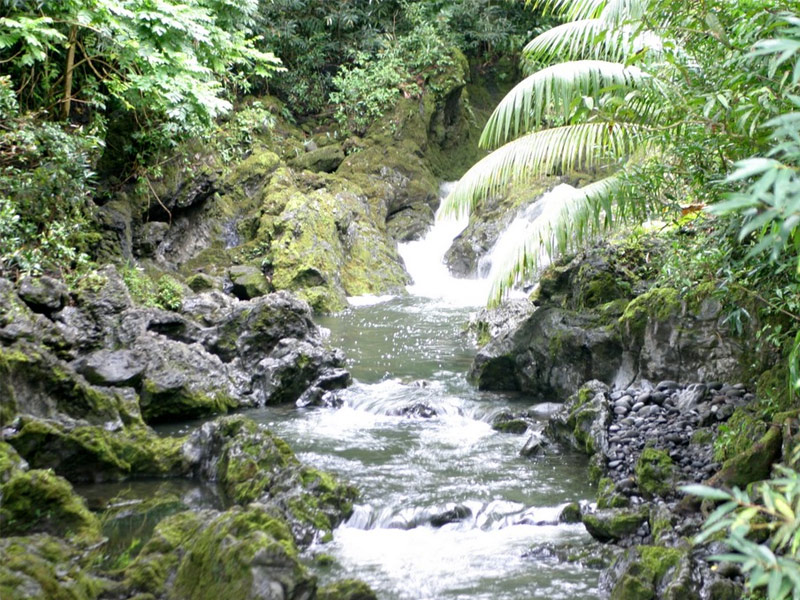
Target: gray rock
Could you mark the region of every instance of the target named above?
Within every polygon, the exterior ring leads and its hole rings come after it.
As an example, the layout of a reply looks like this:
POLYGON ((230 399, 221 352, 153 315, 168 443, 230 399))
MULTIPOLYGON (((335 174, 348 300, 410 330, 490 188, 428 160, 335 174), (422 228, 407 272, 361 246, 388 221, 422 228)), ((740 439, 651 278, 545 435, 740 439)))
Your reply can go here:
POLYGON ((68 292, 66 286, 60 281, 47 276, 39 277, 24 277, 19 283, 18 295, 30 308, 36 312, 40 312, 49 314, 57 311, 63 307, 68 297, 68 292))
POLYGON ((228 275, 232 284, 231 293, 241 300, 248 300, 268 294, 273 288, 260 269, 254 266, 248 265, 237 265, 229 268, 228 275))
POLYGON ((146 366, 146 362, 141 355, 129 350, 99 350, 81 357, 73 363, 74 368, 90 382, 97 385, 116 386, 132 386, 137 384, 146 366))

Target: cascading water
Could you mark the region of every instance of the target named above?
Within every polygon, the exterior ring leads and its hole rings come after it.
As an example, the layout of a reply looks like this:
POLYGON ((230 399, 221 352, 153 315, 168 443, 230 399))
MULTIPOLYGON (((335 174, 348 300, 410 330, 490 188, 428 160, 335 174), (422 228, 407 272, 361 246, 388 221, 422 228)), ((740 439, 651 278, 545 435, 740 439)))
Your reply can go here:
POLYGON ((424 240, 402 245, 400 251, 414 280, 407 297, 356 299, 350 311, 321 321, 331 332, 331 343, 346 350, 355 384, 341 393, 345 405, 338 409, 263 408, 249 414, 289 441, 304 461, 336 473, 359 488, 362 495, 352 517, 335 531, 333 541, 316 549, 333 557, 333 564, 320 574, 323 580, 355 577, 368 581, 382 599, 432 599, 447 598, 508 600, 526 598, 581 600, 597 597, 597 572, 553 558, 553 553, 535 551, 543 545, 565 546, 584 545, 591 541, 583 526, 557 523, 562 504, 592 497, 584 458, 573 454, 546 455, 532 460, 518 455, 525 438, 493 431, 489 422, 500 410, 528 408, 522 397, 477 391, 464 378, 475 351, 461 331, 472 308, 485 303, 488 280, 466 282, 451 277, 442 263, 443 254, 466 222, 439 220, 424 240))
MULTIPOLYGON (((537 200, 521 210, 495 243, 488 253, 479 260, 478 267, 478 273, 479 277, 493 281, 514 262, 527 241, 548 237, 550 233, 548 229, 562 211, 564 204, 574 196, 576 188, 567 184, 560 184, 544 194, 537 200)), ((538 262, 542 268, 550 262, 547 254, 541 253, 538 262)))

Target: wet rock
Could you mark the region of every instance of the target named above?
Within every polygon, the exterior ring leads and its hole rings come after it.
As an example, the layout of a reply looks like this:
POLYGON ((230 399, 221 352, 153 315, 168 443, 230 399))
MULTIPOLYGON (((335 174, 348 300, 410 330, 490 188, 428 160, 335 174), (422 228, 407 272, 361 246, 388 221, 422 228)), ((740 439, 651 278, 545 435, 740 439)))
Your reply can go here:
POLYGON ((492 423, 492 428, 496 431, 513 434, 524 434, 532 424, 529 420, 521 416, 508 411, 504 411, 493 418, 492 423))
POLYGON ((467 333, 475 338, 476 343, 480 346, 484 346, 492 339, 499 337, 502 333, 514 330, 535 310, 535 306, 527 299, 514 299, 503 303, 495 308, 483 308, 475 314, 470 316, 470 320, 467 329, 467 333))
POLYGON ((570 503, 563 508, 559 514, 558 521, 561 523, 578 523, 582 522, 582 512, 579 503, 570 503))
POLYGON ((77 495, 68 481, 49 470, 32 469, 14 473, 8 481, 0 486, 0 528, 4 536, 17 535, 28 535, 34 533, 46 533, 62 537, 78 538, 87 541, 98 541, 100 537, 99 523, 95 515, 90 512, 82 498, 77 495))
POLYGON ((602 509, 592 513, 586 513, 582 515, 582 522, 592 537, 603 543, 618 542, 636 533, 643 524, 647 523, 648 517, 647 511, 631 509, 602 509))
POLYGON ((415 402, 415 403, 408 405, 396 410, 388 412, 393 415, 402 416, 424 418, 426 419, 438 416, 437 410, 425 402, 415 402))
POLYGON ((96 385, 115 386, 133 386, 137 385, 146 367, 146 361, 140 356, 129 350, 99 350, 81 357, 73 363, 73 367, 91 383, 96 385))
POLYGON ((520 456, 530 457, 537 456, 545 452, 547 448, 547 440, 541 432, 533 432, 528 438, 520 451, 520 456))
POLYGON ((350 579, 337 582, 330 584, 319 589, 316 596, 316 600, 379 600, 374 591, 365 582, 350 579))
POLYGON ((462 505, 458 505, 443 512, 433 515, 430 519, 430 524, 434 527, 441 527, 449 523, 462 521, 472 516, 472 512, 470 508, 462 505))
POLYGON ((296 547, 289 527, 265 506, 253 504, 245 508, 236 507, 224 512, 208 510, 183 512, 164 520, 157 526, 153 536, 135 560, 124 572, 124 586, 132 593, 152 594, 159 597, 169 594, 192 600, 221 597, 251 600, 266 598, 299 600, 312 597, 315 582, 298 560, 296 547))
POLYGON ((47 276, 39 277, 25 277, 20 280, 18 292, 20 298, 34 311, 44 313, 50 314, 57 311, 63 307, 68 298, 68 292, 66 286, 60 281, 47 276))
POLYGON ((467 376, 481 389, 494 390, 523 390, 542 400, 565 399, 584 382, 591 379, 612 382, 621 364, 622 347, 618 335, 591 316, 557 308, 543 307, 536 311, 517 329, 506 333, 491 341, 478 352, 467 376))
POLYGON ((290 527, 297 542, 306 546, 319 536, 328 536, 336 526, 351 514, 356 493, 355 489, 339 482, 327 474, 302 465, 285 442, 244 417, 222 417, 203 425, 190 436, 182 448, 184 460, 196 477, 204 480, 217 482, 230 500, 243 506, 251 502, 268 503, 279 508, 290 527))
POLYGON ((406 207, 388 216, 386 226, 387 232, 391 237, 399 242, 406 242, 421 239, 430 228, 434 221, 434 212, 430 205, 425 203, 417 203, 406 207))
POLYGON ((235 296, 241 300, 250 300, 270 293, 273 289, 270 283, 265 277, 261 269, 254 266, 246 265, 237 265, 229 268, 228 273, 232 286, 231 291, 235 296))

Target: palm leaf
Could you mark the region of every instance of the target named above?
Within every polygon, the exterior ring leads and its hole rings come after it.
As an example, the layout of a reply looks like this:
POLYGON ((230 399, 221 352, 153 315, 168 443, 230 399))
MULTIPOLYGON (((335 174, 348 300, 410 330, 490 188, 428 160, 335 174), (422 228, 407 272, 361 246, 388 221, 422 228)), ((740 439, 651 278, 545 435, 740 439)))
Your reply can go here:
POLYGON ((492 282, 489 301, 490 305, 498 305, 510 290, 522 282, 532 280, 555 256, 581 244, 585 236, 600 230, 599 224, 603 211, 610 215, 612 211, 613 196, 623 183, 623 179, 617 175, 612 175, 566 194, 561 195, 558 206, 544 208, 542 213, 529 230, 527 239, 523 241, 516 252, 513 260, 503 271, 503 275, 492 282), (590 223, 595 223, 594 229, 590 223))
POLYGON ((606 23, 599 19, 583 19, 565 23, 548 30, 531 40, 522 50, 522 64, 527 73, 534 69, 538 64, 566 60, 577 60, 587 58, 621 61, 625 56, 628 39, 624 32, 610 30, 606 23))
POLYGON ((481 147, 496 147, 545 123, 566 124, 574 110, 575 101, 583 96, 597 97, 613 88, 628 89, 649 77, 637 67, 627 67, 619 63, 591 60, 584 60, 561 63, 541 70, 525 79, 514 87, 498 105, 486 124, 480 142, 481 147))
POLYGON ((596 18, 600 15, 608 0, 527 0, 527 4, 532 5, 534 9, 539 9, 545 14, 553 14, 571 21, 582 19, 596 18))
POLYGON ((546 174, 555 174, 608 167, 611 157, 618 158, 628 156, 639 140, 640 127, 629 123, 592 122, 557 127, 531 133, 504 145, 473 165, 456 185, 445 200, 444 206, 447 213, 461 213, 474 207, 478 201, 504 189, 513 182, 534 178, 546 174))

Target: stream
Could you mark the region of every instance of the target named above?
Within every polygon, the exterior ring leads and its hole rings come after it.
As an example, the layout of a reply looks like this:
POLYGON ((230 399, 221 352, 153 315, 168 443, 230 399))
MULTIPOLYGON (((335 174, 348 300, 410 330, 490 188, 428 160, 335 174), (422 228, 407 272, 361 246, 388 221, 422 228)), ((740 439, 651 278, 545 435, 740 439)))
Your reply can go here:
MULTIPOLYGON (((465 378, 476 349, 463 331, 471 313, 484 304, 490 281, 453 279, 442 262, 443 254, 467 221, 439 221, 424 240, 401 245, 400 252, 414 281, 406 297, 369 297, 352 299, 353 307, 339 315, 320 319, 320 325, 329 329, 331 345, 344 349, 355 383, 340 394, 345 404, 339 409, 262 408, 246 413, 289 441, 301 460, 341 476, 359 489, 362 495, 352 517, 335 531, 333 542, 311 549, 331 556, 334 563, 319 574, 323 580, 355 577, 367 581, 382 599, 515 599, 526 598, 583 600, 597 598, 598 571, 560 561, 542 547, 576 548, 592 543, 582 524, 558 524, 557 518, 565 503, 592 499, 585 456, 566 453, 525 459, 518 454, 527 437, 495 432, 490 419, 503 409, 519 410, 531 407, 522 396, 477 391, 465 378)), ((543 420, 552 405, 538 406, 543 420)))
MULTIPOLYGON (((414 281, 408 295, 352 298, 348 311, 318 320, 329 332, 331 346, 344 349, 355 383, 338 393, 344 404, 339 408, 264 407, 243 412, 285 439, 303 462, 336 474, 359 489, 360 497, 352 516, 334 531, 333 541, 312 546, 306 553, 309 567, 325 582, 353 577, 367 581, 382 600, 486 599, 597 600, 599 571, 563 558, 594 545, 582 524, 559 524, 558 516, 565 503, 587 501, 594 497, 585 456, 567 452, 527 458, 518 453, 528 437, 493 431, 490 421, 501 411, 531 409, 544 420, 554 404, 533 406, 520 394, 481 392, 467 382, 466 374, 477 348, 463 331, 471 314, 485 304, 490 279, 461 280, 451 277, 441 258, 467 220, 462 220, 439 220, 423 240, 401 245, 400 252, 414 281), (322 553, 326 561, 315 560, 322 553)), ((222 507, 213 487, 184 482, 128 482, 89 486, 81 491, 93 505, 113 496, 145 498, 170 491, 191 507, 222 507)), ((112 540, 112 558, 152 530, 159 515, 151 523, 117 520, 106 533, 112 540)), ((162 434, 185 434, 199 425, 198 421, 159 427, 162 434)))

